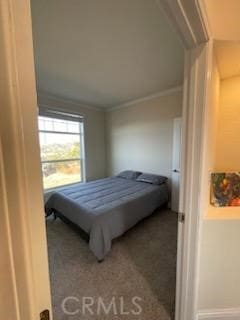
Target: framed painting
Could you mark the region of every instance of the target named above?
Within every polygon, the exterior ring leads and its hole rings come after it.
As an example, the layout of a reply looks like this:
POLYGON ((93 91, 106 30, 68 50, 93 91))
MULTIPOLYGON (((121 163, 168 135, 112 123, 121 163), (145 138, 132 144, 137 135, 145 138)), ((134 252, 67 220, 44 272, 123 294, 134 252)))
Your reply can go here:
POLYGON ((211 203, 212 205, 217 207, 236 206, 240 206, 240 172, 230 172, 228 173, 212 173, 211 176, 211 203))

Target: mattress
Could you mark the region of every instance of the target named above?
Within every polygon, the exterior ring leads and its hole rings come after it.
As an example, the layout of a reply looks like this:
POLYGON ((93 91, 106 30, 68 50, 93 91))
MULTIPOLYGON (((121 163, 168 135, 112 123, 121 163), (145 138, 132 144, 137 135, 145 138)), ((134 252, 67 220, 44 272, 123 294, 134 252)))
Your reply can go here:
POLYGON ((50 213, 55 210, 89 234, 89 247, 98 260, 103 260, 104 258, 111 249, 111 244, 113 239, 118 237, 132 227, 138 222, 152 213, 156 209, 168 201, 168 189, 166 183, 159 185, 153 185, 149 183, 135 181, 118 177, 111 177, 87 183, 81 183, 61 188, 52 194, 45 205, 46 212, 50 213))

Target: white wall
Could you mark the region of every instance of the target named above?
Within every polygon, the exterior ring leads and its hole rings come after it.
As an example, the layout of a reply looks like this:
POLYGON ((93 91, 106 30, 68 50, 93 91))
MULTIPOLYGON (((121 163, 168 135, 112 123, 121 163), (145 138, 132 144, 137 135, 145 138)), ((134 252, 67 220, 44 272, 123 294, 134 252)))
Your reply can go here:
MULTIPOLYGON (((240 299, 240 278, 239 274, 240 266, 240 259, 238 247, 240 242, 240 208, 225 208, 215 209, 210 207, 208 197, 208 212, 203 212, 204 218, 202 222, 201 233, 200 256, 198 310, 205 310, 228 309, 236 309, 239 313, 240 299), (239 217, 231 218, 230 214, 233 210, 238 212, 239 217), (216 211, 213 219, 211 213, 214 209, 216 211)), ((208 115, 213 127, 210 131, 211 135, 208 140, 209 150, 208 166, 210 171, 240 170, 240 140, 239 136, 240 122, 239 112, 240 110, 240 77, 231 78, 220 81, 220 94, 218 99, 218 90, 213 90, 219 86, 219 77, 216 76, 216 68, 215 75, 212 79, 212 96, 210 100, 208 115), (218 122, 216 128, 216 119, 218 122), (216 140, 216 148, 214 146, 216 140)))
POLYGON ((198 307, 200 310, 211 309, 239 308, 240 304, 240 277, 239 273, 240 267, 240 258, 238 249, 240 241, 240 220, 204 220, 203 224, 202 233, 201 258, 200 263, 200 283, 198 307))
POLYGON ((95 108, 89 108, 81 106, 69 101, 60 99, 53 97, 45 96, 40 94, 38 100, 38 104, 41 106, 45 106, 52 107, 70 112, 78 113, 84 117, 85 150, 86 176, 86 180, 93 180, 105 177, 106 173, 106 166, 105 131, 105 116, 103 110, 99 110, 95 108))
POLYGON ((207 9, 207 13, 209 18, 210 26, 213 38, 220 40, 228 40, 239 41, 240 37, 240 25, 239 20, 240 4, 240 0, 204 0, 207 9))
POLYGON ((227 79, 221 81, 220 103, 219 122, 219 128, 217 138, 216 163, 216 170, 221 171, 229 171, 231 170, 236 171, 240 171, 240 76, 227 79))
POLYGON ((107 147, 107 166, 109 175, 116 174, 123 170, 129 169, 138 170, 146 172, 160 174, 171 177, 172 151, 173 129, 173 118, 181 116, 182 110, 182 91, 177 91, 146 101, 138 102, 129 106, 110 111, 106 113, 107 147))

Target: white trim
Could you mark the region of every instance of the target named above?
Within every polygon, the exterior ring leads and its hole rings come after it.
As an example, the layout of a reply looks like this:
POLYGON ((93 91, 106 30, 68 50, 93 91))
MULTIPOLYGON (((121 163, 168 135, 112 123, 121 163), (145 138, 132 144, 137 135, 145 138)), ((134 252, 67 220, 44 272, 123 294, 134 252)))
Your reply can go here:
MULTIPOLYGON (((179 212, 184 212, 184 194, 186 187, 186 183, 185 156, 187 152, 187 117, 189 101, 189 95, 188 97, 189 87, 189 78, 190 62, 189 55, 185 50, 184 71, 183 96, 182 121, 182 128, 181 145, 182 143, 181 150, 181 166, 180 170, 181 174, 180 183, 179 206, 179 212)), ((182 297, 183 275, 183 247, 184 229, 184 224, 178 223, 177 253, 176 278, 176 286, 175 309, 175 320, 182 320, 182 311, 183 301, 182 297)))
POLYGON ((129 107, 133 105, 148 101, 159 97, 170 95, 177 92, 181 92, 182 90, 182 86, 178 86, 165 90, 163 90, 147 96, 132 100, 123 104, 117 105, 112 107, 106 108, 105 109, 106 112, 114 111, 120 109, 129 107))
POLYGON ((45 99, 54 100, 55 102, 60 104, 60 106, 56 106, 56 108, 61 108, 61 104, 68 104, 74 107, 79 107, 96 111, 104 111, 105 108, 91 105, 78 101, 66 98, 64 98, 51 94, 42 92, 38 92, 38 95, 37 93, 39 103, 37 104, 41 107, 51 107, 51 108, 53 107, 47 104, 41 103, 41 99, 45 99))
MULTIPOLYGON (((51 103, 47 104, 38 103, 38 115, 41 116, 47 116, 47 111, 46 114, 44 109, 48 109, 50 110, 63 112, 67 114, 67 113, 77 115, 83 119, 84 120, 80 123, 83 123, 85 118, 84 112, 81 111, 83 110, 76 110, 75 108, 73 112, 72 109, 68 109, 66 106, 60 105, 56 105, 56 101, 55 99, 54 104, 52 100, 51 103)), ((69 103, 65 100, 61 100, 62 103, 67 104, 70 106, 75 107, 79 107, 82 109, 90 109, 79 105, 74 105, 69 103)), ((103 110, 94 110, 97 111, 105 111, 103 110)), ((58 100, 59 102, 60 104, 60 100, 58 100)), ((93 110, 92 108, 91 110, 93 110)))
POLYGON ((188 64, 185 76, 187 80, 185 84, 185 105, 183 117, 185 124, 183 122, 183 135, 184 149, 182 161, 182 170, 183 180, 181 180, 180 197, 180 211, 185 212, 185 221, 183 235, 183 251, 181 254, 181 262, 178 258, 178 263, 181 263, 181 274, 177 284, 181 283, 181 293, 177 292, 176 300, 179 304, 177 309, 176 320, 182 320, 195 319, 197 310, 198 286, 197 288, 198 272, 199 247, 201 212, 201 205, 200 200, 202 190, 201 179, 203 156, 203 134, 204 112, 207 97, 206 94, 209 44, 203 44, 186 52, 186 58, 188 64))
POLYGON ((201 176, 200 176, 202 161, 203 123, 203 118, 206 99, 206 71, 208 63, 207 57, 209 49, 207 45, 198 46, 202 43, 206 43, 209 39, 210 33, 202 0, 191 1, 185 0, 178 0, 172 1, 166 0, 162 0, 158 3, 164 10, 169 19, 171 24, 175 29, 182 40, 185 50, 185 66, 183 96, 184 103, 183 112, 183 153, 181 175, 180 211, 184 212, 186 218, 185 223, 179 225, 178 240, 178 253, 176 295, 176 305, 175 320, 196 320, 197 310, 198 289, 197 286, 198 276, 199 248, 201 213, 199 205, 199 196, 201 193, 201 176))
POLYGON ((170 22, 173 27, 177 32, 184 45, 185 49, 195 48, 198 44, 205 42, 209 40, 210 34, 207 18, 204 7, 204 4, 202 0, 191 1, 185 0, 172 1, 166 0, 155 0, 157 3, 160 9, 163 9, 167 16, 170 22))
POLYGON ((219 309, 201 310, 199 311, 197 316, 197 320, 213 320, 211 319, 219 320, 239 320, 240 318, 240 308, 228 308, 224 309, 219 309))
POLYGON ((206 6, 205 4, 205 0, 197 0, 196 2, 197 10, 198 10, 201 21, 201 26, 202 24, 203 31, 205 34, 205 40, 204 38, 202 42, 204 42, 208 41, 212 39, 211 35, 212 35, 211 27, 210 26, 209 19, 206 6))
POLYGON ((14 259, 13 245, 12 241, 10 225, 9 217, 8 202, 7 191, 6 186, 5 171, 3 159, 1 139, 0 135, 0 201, 0 211, 2 216, 0 228, 1 236, 0 238, 1 242, 0 260, 6 262, 0 266, 0 271, 5 277, 4 282, 8 281, 7 291, 4 287, 2 288, 3 292, 7 292, 9 301, 11 301, 11 312, 7 311, 7 315, 5 312, 7 310, 2 310, 3 316, 8 318, 10 313, 16 320, 20 320, 20 309, 17 288, 17 283, 14 259))
POLYGON ((162 8, 164 11, 170 22, 172 26, 178 34, 183 43, 185 48, 187 49, 195 46, 197 41, 193 31, 190 24, 189 23, 185 12, 184 11, 180 1, 158 0, 156 0, 157 3, 160 9, 162 8))
POLYGON ((51 304, 48 261, 45 228, 45 221, 43 213, 42 186, 40 168, 40 159, 38 143, 36 98, 34 68, 30 2, 28 1, 9 0, 0 2, 0 62, 2 74, 0 78, 1 113, 0 122, 0 132, 2 147, 2 159, 4 166, 4 176, 7 193, 6 198, 7 209, 5 213, 8 217, 12 248, 12 256, 14 267, 14 277, 19 313, 18 318, 27 320, 38 319, 40 312, 44 309, 49 309, 51 315, 51 304))
POLYGON ((66 120, 70 121, 74 121, 78 123, 83 122, 84 118, 83 116, 78 113, 70 112, 69 111, 57 110, 53 108, 50 108, 38 106, 39 108, 39 116, 51 118, 58 119, 66 120))

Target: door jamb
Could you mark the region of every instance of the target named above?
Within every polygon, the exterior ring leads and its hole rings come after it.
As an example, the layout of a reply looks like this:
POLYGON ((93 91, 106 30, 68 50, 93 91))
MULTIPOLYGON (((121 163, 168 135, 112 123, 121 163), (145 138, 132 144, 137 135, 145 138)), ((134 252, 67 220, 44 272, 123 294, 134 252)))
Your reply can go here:
MULTIPOLYGON (((34 320, 40 318, 40 312, 45 309, 51 310, 51 305, 49 277, 46 238, 42 191, 42 179, 41 174, 37 116, 37 105, 34 68, 30 0, 5 0, 0 2, 0 63, 1 67, 0 80, 1 115, 0 120, 0 131, 2 151, 2 159, 4 167, 4 185, 8 193, 4 194, 4 189, 0 190, 0 197, 4 197, 6 203, 5 212, 9 226, 9 248, 12 258, 11 270, 13 274, 17 315, 16 319, 34 320)), ((11 315, 4 317, 9 319, 11 315)))
POLYGON ((198 266, 199 256, 199 245, 201 233, 202 204, 201 203, 204 185, 202 183, 203 175, 202 175, 204 156, 204 118, 207 101, 207 91, 209 75, 209 62, 211 47, 211 42, 208 42, 186 52, 186 57, 190 63, 189 67, 188 86, 188 100, 186 113, 183 117, 186 122, 185 125, 186 130, 185 134, 185 148, 186 152, 183 156, 182 163, 184 175, 184 179, 183 184, 180 189, 180 200, 181 209, 185 213, 185 217, 183 247, 183 257, 181 267, 181 292, 179 300, 180 310, 178 318, 176 314, 176 320, 196 319, 198 291, 197 288, 199 273, 198 266))
POLYGON ((209 62, 211 49, 210 32, 204 2, 200 0, 190 2, 186 0, 171 1, 165 0, 160 0, 163 4, 165 11, 171 23, 174 27, 183 43, 185 51, 185 61, 184 74, 183 97, 182 150, 181 168, 180 199, 179 210, 185 214, 185 220, 184 224, 179 224, 178 237, 178 257, 177 270, 176 297, 175 320, 183 320, 196 319, 198 293, 197 288, 199 276, 198 264, 199 260, 199 250, 201 219, 201 210, 202 178, 201 174, 204 157, 203 153, 204 149, 204 116, 207 99, 207 92, 209 69, 209 62))

